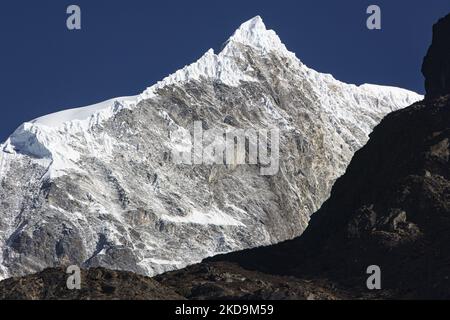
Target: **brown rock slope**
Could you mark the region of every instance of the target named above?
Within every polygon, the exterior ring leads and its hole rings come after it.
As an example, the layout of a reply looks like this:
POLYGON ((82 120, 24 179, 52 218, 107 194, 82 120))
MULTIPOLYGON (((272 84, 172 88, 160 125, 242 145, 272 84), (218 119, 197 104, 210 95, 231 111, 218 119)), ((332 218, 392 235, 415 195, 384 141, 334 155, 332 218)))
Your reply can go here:
POLYGON ((433 40, 423 64, 422 71, 426 79, 425 85, 428 97, 437 97, 450 92, 450 42, 449 38, 450 30, 450 20, 448 15, 437 22, 433 28, 433 40))
POLYGON ((94 300, 129 299, 138 300, 183 299, 173 291, 162 286, 152 279, 129 272, 107 270, 102 268, 95 268, 88 271, 82 269, 81 276, 81 290, 68 290, 66 283, 68 276, 63 269, 47 269, 40 273, 19 278, 10 278, 0 283, 0 299, 5 300, 52 300, 56 299, 63 300, 94 300))

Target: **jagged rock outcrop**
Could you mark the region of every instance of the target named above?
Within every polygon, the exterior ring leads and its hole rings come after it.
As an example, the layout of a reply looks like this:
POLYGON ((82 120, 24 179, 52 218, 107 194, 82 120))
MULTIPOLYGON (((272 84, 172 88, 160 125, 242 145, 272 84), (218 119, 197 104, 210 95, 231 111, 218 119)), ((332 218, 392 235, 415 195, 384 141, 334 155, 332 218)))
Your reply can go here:
POLYGON ((344 171, 354 153, 366 142, 373 127, 389 112, 405 107, 423 97, 407 90, 371 85, 352 86, 310 69, 289 52, 274 32, 266 29, 261 19, 257 17, 242 25, 227 42, 219 54, 209 51, 195 63, 180 70, 137 96, 114 99, 88 107, 63 111, 28 122, 19 127, 0 149, 0 279, 39 271, 48 267, 73 264, 88 268, 100 266, 150 275, 180 268, 217 254, 276 243, 300 235, 307 226, 310 215, 317 210, 328 197, 333 183, 344 171), (257 132, 273 128, 280 129, 280 164, 275 176, 260 176, 261 163, 235 166, 215 165, 186 165, 173 163, 172 152, 186 147, 171 138, 176 133, 193 133, 194 121, 201 121, 203 129, 252 129, 257 132))
POLYGON ((440 20, 433 26, 433 40, 423 64, 422 71, 425 77, 425 85, 427 97, 433 98, 450 93, 450 42, 449 38, 450 30, 450 15, 448 15, 440 20))

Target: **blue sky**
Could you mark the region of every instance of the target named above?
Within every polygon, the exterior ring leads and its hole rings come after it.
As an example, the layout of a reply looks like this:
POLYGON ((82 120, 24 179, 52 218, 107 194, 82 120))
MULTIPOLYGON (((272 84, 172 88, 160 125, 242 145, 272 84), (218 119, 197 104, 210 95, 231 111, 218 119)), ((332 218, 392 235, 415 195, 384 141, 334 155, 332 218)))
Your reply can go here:
POLYGON ((343 1, 329 0, 220 1, 210 0, 173 1, 55 0, 1 0, 0 5, 0 91, 1 95, 0 140, 5 140, 22 122, 53 112, 68 108, 86 105, 117 96, 133 95, 187 64, 192 63, 210 48, 218 50, 240 24, 256 15, 260 15, 268 28, 275 30, 289 49, 295 52, 304 63, 318 71, 330 73, 340 80, 356 84, 369 83, 392 85, 423 92, 423 78, 420 72, 421 62, 431 40, 432 24, 439 18, 450 12, 450 0, 409 1, 405 0, 347 0, 343 1), (80 5, 82 12, 82 31, 69 31, 66 27, 66 8, 72 4, 80 5), (371 4, 380 5, 382 12, 382 30, 371 31, 366 28, 366 8, 371 4))

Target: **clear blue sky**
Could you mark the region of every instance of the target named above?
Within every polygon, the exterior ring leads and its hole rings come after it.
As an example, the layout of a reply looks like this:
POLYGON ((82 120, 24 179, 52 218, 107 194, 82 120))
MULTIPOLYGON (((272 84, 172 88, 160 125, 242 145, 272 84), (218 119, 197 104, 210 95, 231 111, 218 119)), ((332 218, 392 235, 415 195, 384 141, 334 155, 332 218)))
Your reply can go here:
POLYGON ((423 92, 423 80, 420 70, 422 59, 431 40, 432 24, 439 18, 450 12, 450 0, 371 0, 299 0, 257 1, 235 0, 219 1, 213 0, 169 1, 129 0, 125 1, 103 0, 1 0, 0 5, 0 90, 1 95, 0 138, 1 142, 23 122, 58 110, 90 104, 113 97, 136 94, 165 76, 194 61, 212 46, 216 51, 241 23, 256 15, 262 16, 267 27, 275 30, 289 49, 295 52, 304 63, 322 72, 332 73, 337 79, 357 84, 372 83, 398 86, 423 92), (369 4, 378 4, 382 10, 382 31, 370 31, 365 27, 366 9, 369 4), (66 7, 71 4, 78 4, 82 10, 82 31, 68 31, 66 27, 66 7))

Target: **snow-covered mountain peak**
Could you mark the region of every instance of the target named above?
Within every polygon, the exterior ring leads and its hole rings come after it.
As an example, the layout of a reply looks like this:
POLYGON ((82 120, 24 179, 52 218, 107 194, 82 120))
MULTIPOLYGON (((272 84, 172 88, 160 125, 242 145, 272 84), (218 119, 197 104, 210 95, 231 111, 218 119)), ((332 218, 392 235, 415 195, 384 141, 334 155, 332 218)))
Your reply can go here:
POLYGON ((199 60, 167 77, 137 96, 113 99, 86 107, 59 112, 30 121, 20 126, 0 149, 0 279, 41 270, 50 266, 74 264, 88 268, 100 266, 152 275, 198 262, 211 255, 283 241, 299 235, 306 228, 310 215, 318 209, 328 197, 333 183, 345 170, 353 155, 367 140, 370 132, 386 114, 409 105, 423 97, 409 91, 372 85, 359 86, 344 83, 306 67, 288 51, 274 32, 266 29, 259 16, 241 25, 218 55, 211 48, 199 60), (174 132, 191 133, 195 121, 201 121, 210 130, 235 128, 265 132, 270 128, 280 128, 278 174, 270 177, 259 176, 260 165, 180 165, 174 162, 171 154, 180 150, 180 145, 171 138, 174 132))
POLYGON ((86 128, 93 124, 98 124, 103 120, 109 118, 122 108, 132 108, 143 100, 154 97, 157 91, 169 85, 186 83, 186 82, 203 78, 216 80, 230 86, 238 86, 241 81, 255 81, 252 77, 248 75, 236 64, 235 57, 241 55, 241 49, 239 45, 249 46, 260 51, 264 54, 273 51, 280 55, 292 57, 299 62, 294 53, 288 51, 275 32, 267 29, 261 17, 257 16, 242 24, 229 39, 226 46, 219 54, 215 54, 213 49, 209 49, 202 57, 195 62, 175 72, 147 89, 138 96, 115 98, 88 106, 65 110, 40 117, 29 122, 30 126, 45 131, 49 128, 79 127, 86 128))
MULTIPOLYGON (((160 90, 170 86, 182 86, 189 82, 211 81, 237 88, 243 83, 258 82, 257 76, 247 56, 255 54, 263 57, 270 54, 289 59, 292 73, 313 83, 318 97, 322 100, 329 95, 330 88, 341 87, 340 93, 352 92, 357 89, 334 79, 331 75, 319 73, 303 65, 292 52, 288 51, 275 32, 267 29, 261 17, 256 16, 241 25, 229 39, 221 52, 217 54, 210 48, 202 57, 195 62, 175 72, 147 89, 139 95, 112 99, 85 107, 65 110, 51 114, 35 119, 20 126, 4 144, 0 146, 0 150, 12 154, 17 152, 52 161, 47 174, 52 177, 58 177, 73 168, 72 164, 79 160, 78 152, 68 148, 67 136, 85 136, 92 127, 100 125, 112 117, 123 109, 133 109, 141 102, 150 99, 158 98, 160 90)), ((393 88, 378 87, 366 85, 361 87, 358 92, 382 99, 393 106, 406 106, 422 98, 410 91, 393 88)), ((332 104, 326 102, 322 104, 323 110, 327 110, 332 104)))
POLYGON ((255 37, 259 35, 260 36, 264 36, 266 35, 268 30, 267 29, 261 17, 259 16, 255 16, 255 17, 241 24, 241 26, 235 31, 234 36, 239 37, 242 42, 252 42, 255 37))
POLYGON ((140 97, 144 100, 155 96, 156 91, 168 85, 179 84, 185 83, 192 80, 199 80, 202 78, 215 80, 227 85, 235 87, 239 85, 242 81, 256 81, 237 64, 236 58, 245 60, 242 50, 242 46, 248 46, 263 54, 274 52, 279 55, 293 59, 300 65, 302 64, 296 57, 294 53, 290 52, 282 42, 276 33, 272 30, 268 30, 260 16, 256 16, 242 24, 227 41, 223 49, 219 54, 215 54, 213 49, 209 49, 201 58, 192 64, 184 67, 146 90, 140 97))
POLYGON ((154 97, 157 91, 169 85, 185 83, 192 80, 211 79, 233 87, 240 85, 241 81, 256 81, 244 71, 236 62, 236 58, 243 58, 242 46, 248 46, 263 54, 274 52, 278 55, 291 58, 300 65, 302 65, 300 61, 294 53, 290 52, 282 42, 276 33, 272 30, 268 30, 260 16, 256 16, 242 24, 227 41, 223 49, 220 53, 216 54, 213 49, 209 49, 199 60, 177 71, 144 91, 139 97, 139 99, 148 99, 154 97))
POLYGON ((213 49, 209 49, 202 57, 195 62, 175 72, 144 91, 139 97, 139 99, 147 99, 155 97, 157 91, 167 86, 176 84, 179 85, 191 81, 199 81, 202 79, 207 79, 221 82, 222 83, 234 87, 239 85, 241 81, 253 81, 252 77, 246 75, 236 63, 234 58, 236 55, 236 49, 228 50, 226 55, 222 52, 218 55, 215 54, 213 49))
POLYGON ((277 51, 277 53, 284 55, 295 57, 295 53, 289 52, 275 31, 267 29, 261 17, 260 16, 256 16, 241 25, 235 32, 228 42, 229 43, 235 42, 254 47, 265 52, 277 51))

